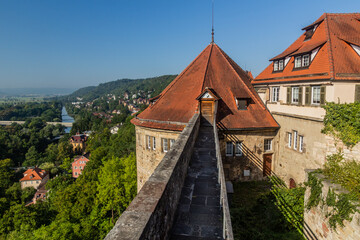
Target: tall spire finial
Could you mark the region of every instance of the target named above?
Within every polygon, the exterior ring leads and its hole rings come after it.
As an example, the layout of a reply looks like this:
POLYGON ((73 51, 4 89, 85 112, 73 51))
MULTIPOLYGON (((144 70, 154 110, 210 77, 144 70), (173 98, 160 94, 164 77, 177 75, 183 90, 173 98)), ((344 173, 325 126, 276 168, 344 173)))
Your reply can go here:
POLYGON ((211 43, 214 43, 214 0, 212 0, 212 31, 211 36, 212 34, 212 39, 211 43))

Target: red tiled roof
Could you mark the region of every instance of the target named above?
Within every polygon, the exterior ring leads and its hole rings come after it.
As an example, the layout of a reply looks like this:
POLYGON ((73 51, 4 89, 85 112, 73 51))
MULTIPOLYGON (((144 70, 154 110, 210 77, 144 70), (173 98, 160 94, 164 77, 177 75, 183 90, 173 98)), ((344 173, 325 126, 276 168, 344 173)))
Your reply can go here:
POLYGON ((292 57, 282 72, 273 72, 273 63, 260 73, 252 83, 256 84, 286 82, 317 80, 360 80, 360 57, 349 44, 360 46, 360 17, 360 13, 336 14, 325 13, 316 21, 312 24, 302 29, 307 30, 317 25, 316 29, 311 39, 305 40, 305 32, 292 44, 282 53, 269 60, 271 61, 287 57, 292 57), (309 52, 317 48, 320 47, 320 49, 308 68, 294 70, 294 55, 309 52))
POLYGON ((40 180, 42 180, 47 174, 47 172, 46 171, 41 169, 37 167, 33 168, 35 169, 29 169, 27 170, 23 173, 24 177, 19 180, 21 181, 40 180))
POLYGON ((155 103, 139 114, 137 118, 132 119, 132 123, 136 125, 152 128, 175 130, 182 130, 187 123, 198 109, 199 102, 196 98, 208 87, 220 98, 218 107, 217 120, 221 125, 229 129, 261 128, 272 127, 277 129, 278 125, 265 107, 252 86, 251 81, 252 79, 247 72, 242 69, 227 55, 215 44, 210 44, 199 55, 177 78, 173 80, 161 94, 155 103), (236 104, 234 97, 245 96, 252 99, 252 104, 249 105, 248 110, 238 110, 236 104))

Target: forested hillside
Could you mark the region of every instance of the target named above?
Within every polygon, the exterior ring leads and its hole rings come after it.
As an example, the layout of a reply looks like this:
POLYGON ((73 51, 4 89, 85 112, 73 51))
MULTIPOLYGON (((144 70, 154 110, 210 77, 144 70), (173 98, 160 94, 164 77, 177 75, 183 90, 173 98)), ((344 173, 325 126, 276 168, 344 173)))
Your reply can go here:
POLYGON ((141 90, 145 92, 151 92, 151 96, 155 96, 161 93, 161 92, 177 75, 165 75, 161 76, 152 78, 140 79, 122 79, 110 82, 100 84, 96 87, 93 86, 82 88, 67 96, 60 98, 63 100, 73 101, 77 98, 81 98, 85 101, 90 101, 97 98, 107 94, 121 95, 126 92, 137 92, 141 90))

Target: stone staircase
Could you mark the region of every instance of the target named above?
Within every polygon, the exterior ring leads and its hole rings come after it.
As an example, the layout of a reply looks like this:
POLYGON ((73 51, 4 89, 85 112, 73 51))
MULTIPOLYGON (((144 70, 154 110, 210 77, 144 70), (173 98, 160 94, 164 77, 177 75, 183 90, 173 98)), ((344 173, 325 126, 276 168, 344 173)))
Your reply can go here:
POLYGON ((213 127, 202 123, 198 135, 188 169, 187 175, 185 180, 177 210, 172 230, 172 234, 170 239, 218 239, 222 239, 222 210, 220 206, 220 186, 218 183, 218 174, 213 127))

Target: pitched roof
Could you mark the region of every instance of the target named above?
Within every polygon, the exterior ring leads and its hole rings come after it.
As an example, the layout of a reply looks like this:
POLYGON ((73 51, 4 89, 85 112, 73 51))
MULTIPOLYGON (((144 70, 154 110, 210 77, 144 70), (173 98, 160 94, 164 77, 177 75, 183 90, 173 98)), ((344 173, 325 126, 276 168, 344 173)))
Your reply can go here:
POLYGON ((197 110, 199 102, 196 98, 204 92, 206 88, 211 89, 211 92, 219 98, 217 121, 223 126, 229 129, 265 128, 270 127, 277 128, 278 125, 266 108, 252 86, 251 81, 252 79, 247 72, 242 69, 227 55, 214 43, 207 46, 183 72, 166 87, 153 104, 152 104, 135 118, 131 120, 133 124, 146 127, 181 131, 197 110), (247 110, 238 110, 236 104, 236 99, 234 99, 239 96, 243 96, 253 99, 247 110))
POLYGON ((360 46, 360 13, 339 14, 331 13, 325 13, 320 18, 310 25, 302 29, 305 30, 316 29, 310 39, 306 39, 306 31, 292 44, 282 53, 269 60, 272 61, 288 57, 292 57, 282 71, 273 72, 273 62, 262 72, 254 79, 253 84, 274 83, 314 80, 360 80, 360 57, 351 46, 350 44, 360 46), (308 68, 298 69, 294 70, 294 56, 300 54, 310 52, 316 48, 320 48, 308 68))
POLYGON ((46 171, 41 169, 37 167, 34 167, 36 168, 26 170, 23 174, 25 176, 19 180, 21 181, 40 180, 42 180, 47 174, 47 172, 46 171))

